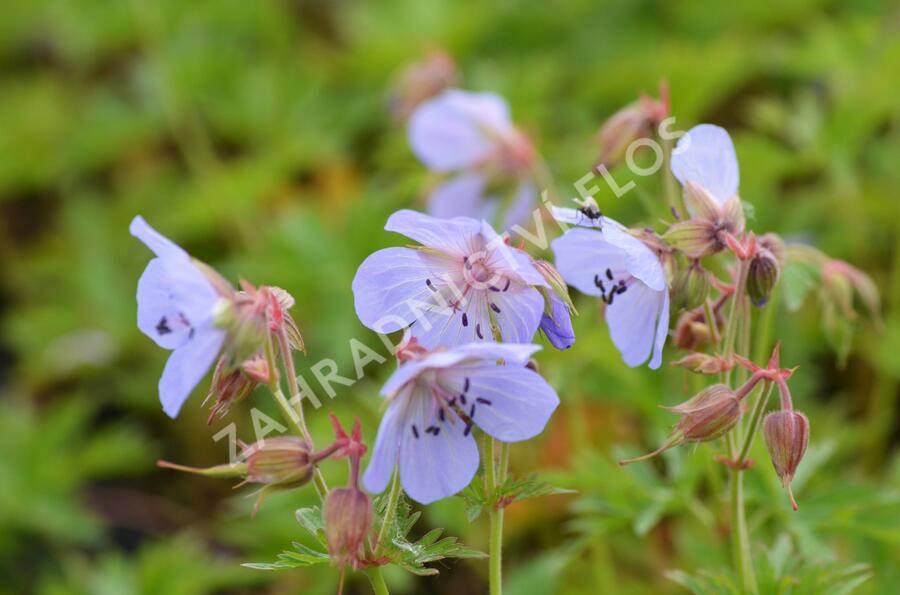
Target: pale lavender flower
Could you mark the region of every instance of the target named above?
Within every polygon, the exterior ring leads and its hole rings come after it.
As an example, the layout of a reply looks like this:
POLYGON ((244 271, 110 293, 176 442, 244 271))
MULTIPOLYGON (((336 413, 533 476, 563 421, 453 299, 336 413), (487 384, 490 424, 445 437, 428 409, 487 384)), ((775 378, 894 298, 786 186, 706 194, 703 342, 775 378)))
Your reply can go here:
POLYGON ((487 223, 464 217, 444 220, 409 210, 400 210, 390 217, 384 228, 421 242, 421 246, 383 249, 371 255, 360 265, 352 284, 357 315, 364 325, 378 332, 389 333, 409 327, 420 343, 429 348, 454 346, 472 342, 492 341, 498 338, 505 342, 529 343, 538 329, 544 309, 544 299, 537 287, 549 287, 527 254, 511 247, 487 223))
POLYGON ((214 325, 216 308, 222 298, 210 280, 185 251, 150 227, 141 216, 137 216, 131 223, 129 231, 155 253, 156 257, 149 262, 137 285, 138 328, 162 347, 172 351, 159 382, 159 396, 166 414, 174 419, 187 398, 215 361, 222 348, 226 333, 214 325))
POLYGON ((692 182, 704 188, 720 206, 737 194, 739 183, 739 170, 734 145, 727 131, 721 127, 709 124, 700 124, 691 129, 680 138, 672 154, 671 168, 674 175, 682 185, 692 182))
POLYGON ((408 133, 412 150, 424 165, 436 173, 453 174, 431 193, 428 206, 429 214, 443 218, 465 216, 493 220, 504 200, 487 189, 499 182, 513 182, 516 188, 505 211, 502 223, 504 228, 526 219, 536 203, 537 191, 529 172, 534 155, 530 142, 512 123, 507 103, 499 96, 488 93, 473 93, 449 88, 439 95, 422 103, 410 117, 408 133))
POLYGON ((594 229, 573 228, 552 242, 557 268, 567 283, 585 294, 601 297, 606 304, 605 316, 613 342, 621 353, 626 364, 633 367, 643 364, 650 358, 649 366, 654 369, 660 367, 669 321, 669 295, 665 271, 656 253, 615 221, 608 218, 588 219, 575 209, 557 209, 553 211, 558 220, 600 228, 594 229))
POLYGON ((382 394, 390 400, 379 428, 371 460, 363 478, 365 488, 374 493, 384 491, 395 467, 399 465, 400 481, 405 491, 412 499, 425 504, 450 496, 464 489, 472 480, 479 466, 478 446, 472 433, 473 425, 503 442, 514 442, 530 439, 542 431, 559 402, 556 392, 541 376, 525 366, 539 346, 488 343, 463 345, 450 350, 433 351, 401 365, 383 387, 382 394))

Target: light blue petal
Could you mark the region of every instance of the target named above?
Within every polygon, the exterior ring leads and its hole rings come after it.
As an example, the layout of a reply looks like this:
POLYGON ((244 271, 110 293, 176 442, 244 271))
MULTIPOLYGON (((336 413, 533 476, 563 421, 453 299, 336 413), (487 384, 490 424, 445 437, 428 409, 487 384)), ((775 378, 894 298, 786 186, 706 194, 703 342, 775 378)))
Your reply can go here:
POLYGON ((555 255, 556 267, 568 285, 572 286, 585 294, 600 297, 602 293, 595 283, 594 278, 597 273, 607 268, 615 270, 625 269, 628 261, 628 255, 625 250, 608 242, 601 232, 589 229, 574 228, 567 231, 564 235, 553 240, 551 245, 555 255))
POLYGON ((411 248, 387 248, 371 254, 359 267, 352 283, 356 313, 364 325, 378 332, 390 333, 401 329, 416 321, 418 314, 429 319, 433 316, 445 319, 449 313, 435 295, 438 289, 446 284, 443 277, 452 265, 447 258, 411 248))
POLYGON ((739 171, 734 146, 728 132, 723 128, 709 124, 700 124, 687 132, 677 143, 671 159, 672 172, 682 185, 690 181, 704 187, 720 204, 737 193, 739 184, 739 171))
POLYGON ((225 336, 225 332, 209 326, 196 329, 192 336, 172 353, 169 358, 159 382, 159 394, 163 409, 171 418, 175 418, 183 404, 219 355, 225 336))
POLYGON ((465 173, 442 183, 429 195, 428 210, 430 215, 441 218, 452 218, 461 216, 479 219, 492 219, 497 204, 488 200, 484 193, 486 184, 486 180, 483 175, 474 173, 465 173))
POLYGON ((401 433, 400 470, 401 484, 410 498, 424 505, 457 494, 472 482, 479 465, 479 456, 476 442, 471 432, 460 419, 453 416, 440 425, 440 430, 437 434, 426 432, 426 428, 439 423, 429 394, 420 392, 411 397, 407 408, 405 424, 401 433), (414 434, 412 428, 413 424, 417 427, 414 434))
POLYGON ((529 439, 542 432, 553 412, 559 404, 559 398, 556 392, 539 374, 521 365, 499 365, 487 363, 451 368, 440 373, 440 382, 446 386, 451 386, 458 392, 463 392, 466 378, 470 381, 467 393, 466 411, 476 425, 492 436, 505 442, 515 442, 529 439))
POLYGON ((370 493, 380 493, 385 489, 391 478, 392 473, 397 463, 404 418, 404 409, 405 397, 399 396, 388 405, 380 424, 371 457, 367 468, 363 476, 363 485, 370 493))
POLYGON ((481 229, 481 223, 476 220, 464 217, 458 217, 451 219, 442 219, 411 210, 405 209, 396 212, 390 216, 385 226, 385 230, 398 233, 419 242, 424 246, 460 259, 471 252, 474 239, 481 229))
POLYGON ((667 291, 656 291, 639 281, 635 281, 628 287, 627 292, 616 297, 613 304, 606 307, 605 315, 611 338, 628 366, 635 367, 646 362, 655 346, 657 333, 657 327, 664 304, 667 305, 667 291))
POLYGON ((508 107, 502 98, 488 93, 473 93, 450 89, 435 97, 423 102, 410 117, 408 131, 409 141, 413 151, 423 164, 434 171, 445 172, 472 166, 491 157, 498 148, 497 138, 509 135, 512 128, 508 107))
POLYGON ((151 227, 139 214, 132 221, 129 228, 130 233, 135 237, 139 239, 159 257, 165 259, 190 261, 190 257, 186 251, 151 227))
POLYGON ((486 292, 489 303, 493 305, 492 313, 500 330, 502 341, 513 343, 530 343, 539 327, 543 313, 544 305, 544 299, 539 291, 531 287, 510 288, 507 292, 486 292))
POLYGON ((669 295, 667 290, 663 294, 663 302, 657 323, 656 336, 655 336, 653 356, 649 365, 650 369, 658 369, 662 362, 662 358, 663 348, 668 335, 669 315, 669 295))

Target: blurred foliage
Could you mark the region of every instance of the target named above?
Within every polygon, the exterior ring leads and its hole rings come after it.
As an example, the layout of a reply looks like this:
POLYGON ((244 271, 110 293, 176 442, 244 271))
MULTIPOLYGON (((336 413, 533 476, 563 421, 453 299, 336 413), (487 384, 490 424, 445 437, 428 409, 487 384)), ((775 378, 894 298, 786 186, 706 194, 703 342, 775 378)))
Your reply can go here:
MULTIPOLYGON (((349 283, 357 265, 370 251, 399 241, 381 228, 396 208, 420 205, 430 179, 408 150, 403 127, 385 112, 389 86, 401 67, 439 46, 457 58, 466 88, 497 91, 509 99, 516 120, 534 137, 566 197, 595 161, 593 136, 604 117, 668 79, 679 129, 707 120, 730 128, 741 160, 741 197, 754 206, 751 227, 805 241, 872 274, 887 309, 882 332, 861 324, 843 369, 821 333, 821 308, 811 299, 797 313, 775 312, 773 338, 784 338, 783 362, 802 367, 792 380, 795 398, 812 422, 812 444, 795 483, 802 510, 791 513, 760 443, 752 454, 759 467, 748 474, 747 495, 760 575, 775 593, 895 593, 900 576, 900 467, 897 456, 900 361, 900 204, 895 196, 900 176, 900 7, 896 2, 791 0, 778 3, 561 0, 557 3, 274 0, 269 2, 197 1, 6 0, 0 25, 0 519, 0 593, 97 593, 334 592, 337 574, 327 566, 266 574, 239 567, 241 561, 272 559, 293 541, 306 542, 292 514, 314 500, 308 490, 272 496, 253 520, 250 502, 226 485, 153 469, 155 457, 206 466, 228 456, 221 428, 247 416, 241 407, 208 428, 196 394, 176 422, 159 411, 155 385, 166 355, 135 329, 134 290, 149 253, 126 233, 136 212, 229 277, 285 287, 298 298, 295 314, 311 354, 299 369, 310 382, 309 364, 332 357, 344 375, 352 375, 350 337, 383 352, 379 340, 356 322, 349 283)), ((578 342, 567 353, 541 352, 540 365, 565 402, 540 440, 513 448, 512 466, 522 477, 538 470, 555 485, 580 492, 520 502, 508 509, 506 561, 509 593, 731 593, 722 471, 711 461, 717 447, 683 448, 653 463, 621 470, 612 461, 657 443, 673 420, 656 406, 679 402, 688 388, 680 372, 652 373, 623 366, 592 303, 576 295, 578 342)), ((365 379, 331 399, 316 386, 320 398, 343 418, 362 417, 368 440, 374 438, 379 402, 375 395, 390 366, 369 365, 365 379)), ((438 578, 386 577, 396 592, 479 592, 485 590, 485 564, 474 559, 446 565, 438 578)), ((468 523, 462 498, 431 505, 419 525, 444 527, 469 547, 486 549, 485 522, 468 523)), ((605 187, 597 197, 605 213, 634 223, 659 202, 659 181, 639 178, 637 191, 618 200, 605 187)), ((328 436, 328 423, 322 412, 310 415, 315 435, 328 436)), ((261 395, 253 403, 276 415, 261 395)), ((347 587, 365 593, 363 577, 347 587)))

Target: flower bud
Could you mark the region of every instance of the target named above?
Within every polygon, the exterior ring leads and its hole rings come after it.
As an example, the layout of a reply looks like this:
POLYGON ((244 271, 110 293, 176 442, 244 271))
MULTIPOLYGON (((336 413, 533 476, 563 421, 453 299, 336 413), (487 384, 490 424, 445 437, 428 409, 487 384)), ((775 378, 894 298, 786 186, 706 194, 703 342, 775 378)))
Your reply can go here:
POLYGON ((373 516, 371 500, 368 495, 355 487, 331 489, 325 500, 323 512, 324 527, 329 553, 333 562, 340 565, 349 564, 355 569, 359 568, 364 558, 364 546, 372 526, 373 516))
POLYGON ((709 295, 710 284, 708 272, 695 260, 688 267, 681 270, 676 275, 672 290, 673 300, 676 306, 687 310, 691 310, 702 305, 709 295))
POLYGON ((777 259, 772 252, 766 249, 759 249, 754 257, 750 260, 746 283, 747 291, 752 303, 758 307, 764 306, 767 302, 771 293, 780 278, 780 266, 777 259))
POLYGON ((666 442, 657 450, 637 458, 620 461, 621 466, 647 459, 686 442, 707 442, 723 436, 740 420, 741 412, 740 400, 730 388, 723 384, 717 384, 707 388, 682 404, 664 409, 682 415, 666 442))
POLYGON ((210 389, 203 403, 215 396, 215 401, 213 405, 208 420, 210 424, 215 416, 222 417, 230 410, 231 406, 243 400, 262 382, 266 382, 268 378, 268 366, 265 360, 261 355, 257 355, 243 363, 240 368, 232 368, 228 357, 220 357, 214 371, 210 389), (265 376, 260 380, 256 375, 265 371, 265 376), (250 369, 252 374, 244 371, 250 369))
POLYGON ((268 330, 266 315, 267 299, 265 293, 258 290, 245 281, 241 281, 242 291, 236 292, 232 300, 221 302, 221 306, 216 313, 216 325, 227 331, 227 339, 225 345, 225 354, 229 357, 229 366, 234 367, 262 349, 268 330))
POLYGON ((269 300, 267 306, 266 316, 269 323, 269 330, 274 333, 284 332, 288 339, 288 343, 292 350, 305 352, 305 346, 303 338, 296 323, 288 311, 296 304, 293 296, 282 288, 274 286, 267 286, 260 289, 267 292, 269 300))
MULTIPOLYGON (((690 351, 694 351, 710 341, 710 330, 703 308, 698 308, 685 312, 683 312, 676 323, 673 342, 676 347, 690 351)), ((721 320, 716 316, 716 325, 721 325, 721 320)))
POLYGON ((672 362, 672 366, 681 366, 698 373, 709 375, 715 375, 730 370, 732 366, 731 362, 718 355, 712 355, 704 353, 694 352, 676 361, 672 362))
POLYGON ((739 399, 729 387, 723 384, 717 384, 707 388, 682 404, 664 409, 682 415, 681 420, 677 423, 673 434, 683 436, 683 442, 705 442, 721 437, 731 429, 739 420, 741 416, 741 408, 739 399))
POLYGON ((765 419, 763 429, 764 439, 776 472, 782 483, 787 489, 793 509, 799 509, 790 486, 797 468, 805 453, 809 438, 809 423, 807 418, 803 413, 792 410, 782 410, 768 414, 765 419))
POLYGON ((663 236, 667 243, 691 258, 699 258, 722 251, 726 246, 728 237, 740 234, 745 226, 745 218, 741 201, 738 196, 732 196, 721 204, 714 199, 706 189, 689 181, 685 186, 684 196, 685 204, 692 218, 686 221, 673 224, 663 236))
POLYGON ((667 117, 669 108, 668 95, 668 90, 665 84, 660 84, 660 100, 655 100, 646 96, 642 96, 636 101, 624 107, 610 117, 602 126, 596 135, 600 150, 598 161, 598 166, 612 167, 625 156, 631 144, 638 140, 650 137, 653 133, 656 126, 667 117))
POLYGON ((784 242, 778 234, 770 232, 759 237, 757 241, 759 248, 762 249, 767 250, 774 256, 780 267, 784 267, 786 260, 786 247, 784 242))
POLYGON ((246 482, 285 487, 297 487, 306 483, 311 479, 314 470, 309 448, 306 442, 300 438, 288 436, 281 436, 264 440, 244 448, 243 455, 247 464, 246 482))
POLYGON ((451 56, 442 50, 433 50, 422 60, 406 67, 398 76, 392 87, 391 95, 388 99, 388 108, 397 119, 406 120, 419 104, 447 88, 455 85, 458 79, 457 68, 451 56))

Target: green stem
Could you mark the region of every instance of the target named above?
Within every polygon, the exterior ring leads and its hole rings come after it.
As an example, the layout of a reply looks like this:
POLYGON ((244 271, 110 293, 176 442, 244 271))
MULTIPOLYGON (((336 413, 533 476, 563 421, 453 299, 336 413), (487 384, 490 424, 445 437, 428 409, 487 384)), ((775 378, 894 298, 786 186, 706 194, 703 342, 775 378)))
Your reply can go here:
MULTIPOLYGON (((504 508, 495 504, 489 514, 490 524, 489 563, 489 589, 490 595, 502 595, 502 551, 504 508)), ((485 471, 486 493, 489 501, 493 501, 498 484, 498 476, 495 464, 495 441, 493 437, 488 436, 485 441, 484 458, 485 471)), ((499 473, 500 481, 504 480, 508 465, 508 455, 509 451, 508 445, 503 443, 499 473)))
POLYGON ((743 482, 743 474, 739 468, 733 468, 731 472, 731 482, 730 497, 732 525, 731 530, 734 561, 739 580, 744 592, 748 594, 757 594, 757 587, 750 546, 744 501, 743 482))
MULTIPOLYGON (((741 260, 739 263, 738 276, 731 299, 730 307, 724 335, 722 339, 723 349, 723 356, 727 359, 733 356, 737 336, 738 322, 741 310, 741 302, 744 294, 749 266, 749 262, 741 260)), ((724 373, 723 383, 729 384, 731 379, 731 370, 724 373)))
POLYGON ((502 595, 502 545, 503 531, 504 509, 491 510, 490 517, 491 532, 490 537, 489 583, 491 595, 502 595))
POLYGON ((703 305, 704 313, 710 333, 710 338, 714 351, 718 354, 719 346, 719 339, 715 315, 711 306, 709 299, 705 300, 703 305))
MULTIPOLYGON (((746 516, 743 487, 743 475, 738 465, 733 464, 730 473, 730 507, 732 552, 735 569, 744 592, 751 594, 757 593, 757 584, 752 559, 746 516)), ((735 343, 741 330, 740 321, 748 313, 744 307, 746 282, 749 266, 748 261, 740 260, 737 278, 731 300, 730 308, 722 343, 724 357, 731 358, 735 351, 735 343)), ((737 461, 740 451, 738 447, 738 433, 734 429, 725 436, 730 458, 733 463, 737 461)), ((731 384, 731 369, 722 375, 722 379, 725 384, 731 384)), ((744 324, 750 324, 746 320, 744 324)))
POLYGON ((388 531, 393 521, 398 503, 401 490, 399 478, 399 474, 396 470, 393 475, 389 496, 381 526, 377 538, 375 556, 377 557, 383 548, 383 545, 387 537, 388 531))
MULTIPOLYGON (((302 431, 302 435, 312 449, 313 441, 305 422, 303 406, 302 402, 299 398, 300 393, 296 375, 296 371, 289 341, 285 332, 282 330, 277 333, 279 344, 279 349, 284 368, 291 400, 297 399, 296 413, 298 418, 298 425, 302 431)), ((289 404, 292 410, 295 408, 289 404)))
POLYGON ((757 434, 763 418, 763 413, 765 410, 774 386, 772 382, 766 381, 763 389, 759 391, 759 394, 753 406, 751 415, 741 448, 735 462, 736 467, 740 467, 749 455, 750 450, 757 434))
POLYGON ((389 591, 382 575, 380 566, 374 566, 365 571, 371 583, 373 590, 376 595, 389 595, 389 591))
POLYGON ((666 202, 670 209, 675 213, 683 213, 679 209, 680 206, 678 196, 676 181, 671 169, 671 156, 674 146, 672 139, 661 138, 664 162, 662 167, 663 171, 664 190, 666 202))

